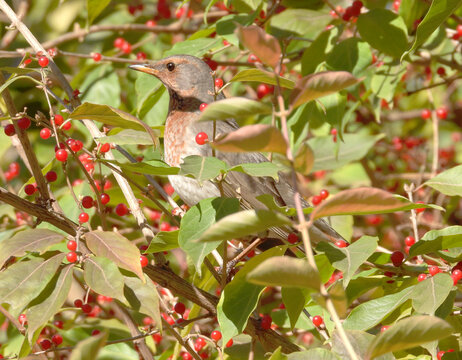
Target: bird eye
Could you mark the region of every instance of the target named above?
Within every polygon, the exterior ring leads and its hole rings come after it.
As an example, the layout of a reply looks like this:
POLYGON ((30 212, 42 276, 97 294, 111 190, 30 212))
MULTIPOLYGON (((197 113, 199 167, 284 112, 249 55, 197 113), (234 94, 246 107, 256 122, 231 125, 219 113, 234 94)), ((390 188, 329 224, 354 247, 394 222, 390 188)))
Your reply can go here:
POLYGON ((170 63, 167 64, 167 68, 169 72, 170 70, 170 72, 174 70, 175 68, 175 64, 170 62, 170 63))

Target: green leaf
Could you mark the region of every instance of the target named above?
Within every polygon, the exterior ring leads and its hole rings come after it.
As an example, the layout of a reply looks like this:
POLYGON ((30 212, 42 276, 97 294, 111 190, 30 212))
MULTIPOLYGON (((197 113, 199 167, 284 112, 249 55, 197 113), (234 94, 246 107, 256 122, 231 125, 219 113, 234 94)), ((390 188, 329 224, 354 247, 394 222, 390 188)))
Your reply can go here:
POLYGON ((423 185, 429 186, 446 195, 451 196, 462 196, 462 165, 459 165, 442 172, 434 177, 425 182, 423 185))
POLYGON ((197 57, 201 57, 205 54, 211 50, 217 49, 223 46, 220 37, 214 38, 201 38, 190 40, 176 42, 169 50, 164 53, 164 56, 168 56, 182 54, 192 55, 197 57))
POLYGON ((111 260, 107 258, 90 256, 85 259, 84 264, 84 278, 87 285, 95 292, 102 295, 111 297, 123 301, 124 299, 123 293, 124 281, 122 276, 116 264, 111 260))
POLYGON ((268 161, 269 162, 253 163, 246 163, 238 165, 228 169, 228 171, 234 171, 241 172, 247 174, 251 176, 262 177, 268 176, 274 178, 272 179, 278 180, 279 176, 278 174, 280 169, 277 165, 273 163, 268 161))
POLYGON ((331 351, 323 348, 311 348, 313 349, 298 352, 294 352, 287 355, 287 359, 290 360, 304 360, 308 359, 311 360, 340 360, 340 358, 335 354, 331 351))
POLYGON ((385 64, 376 70, 371 79, 370 88, 374 95, 379 98, 384 99, 389 103, 392 102, 394 96, 398 85, 402 76, 407 69, 399 64, 395 66, 385 64))
POLYGON ((247 274, 247 281, 255 284, 269 286, 293 287, 312 288, 310 289, 318 290, 321 284, 319 274, 316 268, 311 267, 306 259, 298 259, 284 256, 270 258, 260 264, 254 269, 247 274))
MULTIPOLYGON (((345 318, 347 311, 347 299, 345 291, 340 281, 336 281, 329 287, 327 291, 337 313, 340 318, 345 318)), ((314 301, 327 310, 326 298, 319 293, 313 293, 312 297, 314 301)))
POLYGON ((310 146, 306 143, 302 143, 302 144, 299 148, 294 160, 294 169, 298 172, 303 175, 308 175, 311 171, 313 167, 314 163, 314 155, 313 151, 310 146))
POLYGON ((326 61, 327 66, 332 70, 341 70, 350 72, 355 76, 360 76, 364 71, 372 62, 372 56, 369 45, 357 38, 351 37, 337 44, 328 55, 326 61))
POLYGON ((345 288, 346 288, 350 280, 358 269, 376 250, 378 243, 378 237, 363 236, 362 237, 347 247, 345 248, 340 248, 330 243, 324 242, 319 243, 316 249, 325 253, 332 265, 339 270, 343 272, 343 283, 345 288))
POLYGON ((167 164, 162 161, 158 160, 153 160, 144 162, 136 163, 123 163, 113 160, 98 159, 103 163, 108 163, 116 165, 120 167, 121 169, 137 173, 161 176, 175 175, 179 173, 180 169, 176 167, 171 167, 167 164))
POLYGON ((51 246, 61 242, 65 238, 62 234, 46 229, 38 229, 29 229, 18 232, 12 237, 4 240, 0 242, 0 268, 4 265, 5 261, 11 256, 15 256, 18 257, 23 256, 28 252, 35 252, 42 253, 47 250, 51 246))
POLYGON ((335 45, 337 37, 339 32, 338 28, 335 27, 329 31, 323 31, 306 49, 303 54, 301 62, 302 68, 301 74, 304 76, 315 72, 318 66, 325 61, 326 58, 330 53, 335 45))
POLYGON ((203 233, 198 241, 201 242, 230 240, 243 237, 247 235, 254 234, 265 231, 272 227, 276 227, 286 225, 290 225, 291 221, 286 217, 281 214, 267 210, 247 210, 229 215, 220 220, 203 233))
POLYGON ((85 71, 85 76, 81 85, 80 83, 80 90, 83 94, 81 98, 82 102, 92 101, 96 104, 111 106, 115 108, 119 107, 121 103, 121 88, 116 70, 109 64, 102 64, 88 71, 85 71))
POLYGON ((140 252, 136 245, 120 234, 115 232, 104 231, 96 230, 97 231, 92 231, 85 234, 86 243, 88 247, 96 256, 103 257, 110 259, 118 266, 124 269, 131 271, 136 274, 139 278, 144 280, 143 273, 140 262, 140 252))
POLYGON ((366 41, 374 48, 382 52, 395 58, 399 58, 408 47, 407 29, 403 19, 401 17, 389 10, 383 9, 373 9, 360 15, 357 21, 357 27, 362 39, 366 41))
POLYGON ((180 246, 192 259, 199 276, 201 276, 201 266, 205 257, 221 243, 220 239, 217 241, 196 243, 195 240, 199 239, 205 231, 222 218, 239 210, 240 205, 238 198, 209 198, 201 201, 186 212, 182 219, 179 234, 178 242, 180 246))
POLYGON ((444 23, 449 16, 462 4, 462 0, 440 0, 436 1, 432 1, 430 8, 424 18, 419 24, 417 28, 415 40, 411 48, 403 54, 403 58, 415 50, 427 40, 430 36, 440 25, 444 23))
POLYGON ((40 72, 38 69, 28 68, 11 67, 7 66, 2 66, 1 68, 0 66, 0 71, 2 71, 13 74, 29 74, 32 72, 40 72))
POLYGON ((357 79, 350 73, 345 71, 326 71, 308 75, 298 80, 295 87, 290 95, 290 103, 293 108, 295 108, 305 103, 339 91, 353 85, 354 85, 361 81, 357 79))
POLYGON ((311 38, 315 38, 318 34, 322 32, 325 27, 331 20, 330 14, 326 11, 326 12, 317 11, 305 9, 287 9, 282 12, 271 17, 270 22, 270 27, 281 31, 285 33, 288 32, 300 35, 309 34, 311 38))
POLYGON ((217 307, 217 315, 219 324, 223 334, 223 343, 227 343, 232 337, 242 332, 245 328, 249 317, 256 307, 260 296, 265 286, 255 285, 246 281, 247 274, 265 260, 274 256, 280 256, 284 254, 286 247, 278 246, 268 250, 263 253, 252 258, 243 266, 230 283, 228 283, 221 295, 219 303, 217 307))
POLYGON ((431 207, 425 204, 415 204, 403 197, 396 196, 382 189, 365 187, 361 187, 355 189, 345 190, 338 193, 324 201, 320 205, 316 206, 312 212, 312 219, 336 215, 356 215, 377 214, 411 210, 411 209, 431 207))
POLYGON ((225 162, 214 157, 205 157, 197 155, 190 155, 183 159, 183 161, 180 166, 179 175, 183 175, 185 176, 190 175, 194 178, 200 182, 207 180, 214 179, 218 176, 223 173, 227 170, 227 166, 225 162))
MULTIPOLYGON (((354 330, 346 330, 346 334, 355 352, 360 359, 366 359, 366 353, 368 348, 371 343, 375 338, 375 336, 366 332, 362 331, 354 330)), ((336 329, 332 334, 332 351, 336 353, 341 359, 345 360, 349 360, 350 358, 349 354, 346 348, 343 340, 340 336, 338 331, 336 329)), ((383 356, 379 358, 382 360, 395 360, 394 356, 391 354, 388 356, 383 356)))
POLYGON ((111 0, 88 0, 86 1, 87 7, 87 25, 91 25, 98 15, 109 5, 110 1, 111 0))
POLYGON ((239 12, 250 12, 254 11, 259 7, 262 2, 262 0, 233 0, 233 7, 239 12))
POLYGON ((409 255, 412 257, 418 255, 434 253, 440 250, 443 250, 462 247, 462 226, 452 226, 439 230, 433 230, 429 231, 417 242, 410 248, 409 255))
MULTIPOLYGON (((247 69, 241 71, 234 76, 229 82, 253 82, 264 83, 273 85, 277 85, 277 80, 275 74, 271 72, 259 69, 247 69)), ((295 84, 293 81, 282 77, 278 77, 280 86, 285 88, 292 89, 294 88, 295 84)))
POLYGON ((153 319, 157 328, 162 329, 162 324, 160 316, 158 292, 154 283, 145 275, 142 281, 135 277, 124 276, 124 281, 125 285, 124 292, 125 297, 133 309, 149 316, 153 319))
POLYGON ((418 313, 425 314, 434 315, 436 311, 449 295, 453 287, 453 281, 450 274, 440 273, 426 279, 415 286, 415 291, 413 297, 413 307, 418 313))
MULTIPOLYGON (((105 137, 97 138, 97 140, 103 143, 113 143, 119 145, 153 145, 152 138, 144 131, 139 131, 131 129, 124 129, 114 135, 110 135, 105 137)), ((157 129, 153 129, 153 131, 157 136, 161 136, 161 132, 157 129)))
POLYGON ((98 356, 99 351, 105 344, 108 336, 106 332, 104 332, 97 335, 89 337, 77 343, 70 356, 69 360, 96 360, 98 356))
POLYGON ((218 136, 211 144, 216 150, 227 152, 276 152, 285 155, 286 153, 287 145, 281 131, 275 127, 264 124, 256 124, 245 126, 234 131, 218 136))
POLYGON ((287 360, 287 356, 283 354, 282 354, 281 350, 281 346, 279 346, 273 353, 269 359, 267 360, 287 360))
POLYGON ((263 29, 256 25, 251 25, 245 27, 238 25, 235 32, 242 44, 260 59, 262 63, 271 67, 274 69, 279 64, 281 55, 281 48, 278 40, 273 36, 267 33, 263 29))
POLYGON ((68 297, 72 281, 73 270, 74 264, 68 264, 59 272, 59 276, 54 283, 50 283, 44 291, 47 291, 48 296, 40 303, 29 308, 26 313, 28 321, 28 338, 30 342, 35 331, 41 327, 46 325, 50 318, 58 312, 68 297))
POLYGON ((371 359, 383 354, 410 349, 423 344, 450 336, 454 329, 445 321, 439 318, 431 316, 412 316, 398 322, 385 331, 379 334, 369 348, 367 358, 371 359))
POLYGON ((155 237, 151 241, 149 247, 144 253, 154 253, 164 251, 168 251, 179 247, 178 241, 179 231, 177 230, 172 231, 161 231, 157 233, 155 237))
POLYGON ((15 317, 34 299, 39 295, 53 277, 66 254, 61 253, 46 260, 39 258, 33 258, 27 261, 21 261, 10 266, 0 274, 0 303, 6 303, 10 304, 9 312, 15 317))
POLYGON ((233 97, 213 102, 207 106, 201 114, 200 119, 201 121, 224 120, 233 118, 235 119, 252 117, 253 116, 262 114, 266 115, 272 113, 272 108, 266 103, 245 98, 237 97, 233 97))
POLYGON ((396 309, 406 301, 412 297, 415 286, 411 286, 400 291, 400 292, 385 296, 365 302, 355 307, 344 322, 344 328, 354 330, 363 330, 365 331, 379 324, 385 317, 396 309))
POLYGON ((310 290, 306 288, 286 287, 282 287, 281 292, 282 300, 285 306, 287 313, 289 317, 291 328, 293 329, 299 319, 301 313, 305 307, 310 298, 309 296, 310 290))
POLYGON ((332 140, 331 136, 314 137, 306 142, 311 148, 313 150, 315 159, 312 171, 335 169, 354 161, 362 159, 374 145, 374 144, 385 136, 382 134, 377 135, 355 134, 344 134, 344 141, 336 144, 332 140))
POLYGON ((111 106, 107 105, 96 104, 85 102, 74 110, 69 116, 70 118, 78 120, 83 120, 87 119, 104 123, 105 124, 123 128, 126 129, 132 129, 142 131, 145 129, 138 119, 132 115, 111 106))

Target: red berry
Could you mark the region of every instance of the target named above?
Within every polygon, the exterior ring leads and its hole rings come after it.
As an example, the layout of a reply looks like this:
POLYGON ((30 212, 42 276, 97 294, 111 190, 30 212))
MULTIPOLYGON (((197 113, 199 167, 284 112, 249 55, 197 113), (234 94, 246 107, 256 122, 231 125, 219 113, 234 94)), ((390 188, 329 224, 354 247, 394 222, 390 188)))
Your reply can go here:
POLYGON ((80 223, 84 223, 88 222, 89 218, 89 215, 85 212, 81 212, 83 213, 80 213, 79 217, 79 221, 80 223))
POLYGON ((40 136, 42 139, 46 139, 50 138, 51 134, 51 133, 50 129, 46 128, 42 128, 40 132, 40 136))
POLYGON ((100 199, 101 203, 104 205, 106 205, 110 200, 110 196, 108 194, 104 193, 102 193, 100 199))
POLYGON ((183 360, 191 360, 193 359, 192 355, 186 352, 183 352, 181 355, 183 360))
POLYGON ((77 248, 77 242, 72 240, 70 240, 67 242, 67 246, 68 250, 73 251, 75 251, 77 248))
POLYGON ((274 92, 274 87, 267 84, 259 84, 257 87, 257 98, 260 99, 261 99, 267 95, 274 92))
POLYGON ((380 332, 383 332, 389 329, 390 326, 388 325, 383 325, 380 330, 380 332))
POLYGON ((50 171, 46 173, 45 177, 48 182, 53 182, 57 180, 57 175, 55 171, 50 171))
MULTIPOLYGON (((425 208, 419 208, 415 209, 415 212, 418 214, 423 212, 424 210, 425 212, 425 208)), ((417 204, 422 204, 425 202, 419 201, 414 202, 417 204)))
POLYGON ((357 0, 353 2, 352 6, 353 8, 357 8, 361 9, 363 6, 363 5, 362 1, 357 0))
POLYGON ((46 339, 40 341, 40 346, 42 350, 47 350, 51 348, 52 344, 50 340, 46 339))
POLYGON ((446 71, 445 68, 441 67, 438 67, 437 70, 437 74, 443 77, 444 76, 446 75, 446 71))
POLYGON ((58 320, 53 322, 54 326, 60 329, 63 329, 64 326, 63 321, 58 320))
POLYGON ((312 318, 312 322, 314 326, 319 327, 323 324, 323 318, 320 316, 315 316, 312 318))
POLYGON ((62 126, 62 129, 66 131, 71 129, 72 125, 71 121, 69 121, 65 122, 62 126))
POLYGON ((64 120, 63 116, 58 114, 56 114, 55 116, 54 114, 53 120, 56 126, 59 126, 63 124, 64 120))
POLYGON ((83 147, 83 143, 79 140, 75 140, 69 145, 71 149, 73 152, 77 152, 81 150, 83 147))
POLYGON ((124 43, 125 43, 125 39, 124 39, 120 37, 119 37, 114 40, 114 47, 117 48, 121 49, 124 43))
POLYGON ((61 335, 57 334, 55 334, 52 338, 52 342, 57 346, 61 344, 63 341, 63 339, 61 335))
POLYGON ((353 17, 357 17, 359 16, 361 12, 361 8, 359 7, 357 7, 351 6, 351 13, 353 17))
POLYGON ((94 201, 92 197, 90 196, 84 196, 81 202, 83 207, 86 209, 92 208, 94 204, 94 201))
POLYGON ((248 57, 247 61, 250 63, 254 63, 261 62, 259 58, 255 55, 254 54, 250 54, 248 57))
POLYGON ((83 305, 83 301, 80 299, 76 299, 74 302, 74 306, 78 308, 81 308, 83 305))
POLYGON ((149 20, 144 24, 149 27, 154 27, 156 26, 156 22, 153 20, 151 19, 149 20))
POLYGON ((407 246, 411 246, 415 244, 415 238, 412 236, 407 236, 405 239, 405 243, 407 246))
POLYGON ((424 281, 427 277, 427 275, 423 273, 418 275, 418 280, 419 282, 424 281))
POLYGON ((26 117, 22 117, 22 118, 18 120, 17 124, 19 128, 23 129, 21 130, 27 130, 30 126, 31 124, 31 120, 30 119, 26 117))
POLYGON ((162 222, 159 227, 159 230, 162 231, 170 231, 171 229, 171 227, 170 223, 166 222, 162 222))
POLYGON ((91 334, 91 336, 95 336, 100 334, 100 330, 96 329, 94 329, 91 334))
POLYGON ((298 235, 295 233, 290 233, 288 236, 287 241, 292 244, 294 244, 298 242, 299 240, 298 235))
POLYGON ((8 136, 13 136, 15 133, 15 129, 13 124, 9 124, 4 127, 4 133, 8 136))
POLYGON ((348 243, 345 241, 341 240, 337 240, 335 243, 336 246, 340 248, 344 248, 348 246, 348 243))
POLYGON ((205 103, 201 103, 199 109, 202 113, 203 112, 207 106, 208 104, 205 103))
POLYGON ((99 62, 102 58, 102 55, 99 53, 94 53, 93 52, 92 57, 95 62, 99 62))
POLYGON ((132 47, 130 43, 126 42, 125 41, 121 48, 121 51, 126 54, 127 54, 131 53, 132 49, 132 47))
POLYGON ((149 261, 147 257, 143 255, 141 255, 140 258, 140 263, 142 267, 144 267, 148 265, 149 261))
POLYGON ((321 203, 322 202, 322 198, 323 197, 316 195, 312 197, 312 201, 311 201, 314 206, 315 206, 321 203))
POLYGON ((94 169, 94 164, 93 162, 89 162, 85 164, 84 163, 84 167, 87 172, 92 172, 94 169))
POLYGON ((21 325, 25 325, 27 322, 27 318, 25 314, 20 314, 18 318, 18 320, 21 325))
POLYGON ((222 335, 220 331, 213 331, 211 334, 211 338, 216 342, 220 340, 222 337, 222 335))
POLYGON ((136 55, 137 60, 145 60, 147 57, 146 53, 144 52, 138 52, 136 55))
POLYGON ((272 319, 270 315, 266 315, 266 313, 261 319, 261 327, 266 330, 270 329, 271 327, 272 319))
POLYGON ((222 87, 224 83, 222 79, 220 78, 216 78, 215 81, 215 85, 217 88, 221 88, 222 87))
POLYGON ((462 278, 462 270, 456 269, 452 271, 452 276, 454 279, 461 280, 462 278))
POLYGON ((28 195, 30 196, 31 195, 35 193, 37 189, 36 188, 33 184, 27 184, 24 188, 24 192, 28 195))
POLYGON ((72 252, 67 253, 66 257, 69 262, 72 263, 76 262, 77 260, 77 255, 74 251, 70 251, 72 252))
POLYGON ((38 63, 42 68, 48 66, 49 62, 49 59, 45 56, 40 56, 38 59, 38 63))
POLYGON ((58 161, 63 162, 67 160, 68 156, 68 155, 67 151, 63 149, 60 149, 56 151, 55 156, 58 161))
POLYGON ((106 143, 102 144, 99 150, 101 153, 105 153, 109 151, 111 147, 109 143, 106 143))
POLYGON ((195 140, 198 145, 204 145, 208 140, 208 136, 205 132, 201 132, 197 134, 195 140))
POLYGON ((87 304, 83 304, 82 307, 81 306, 83 312, 87 314, 91 313, 92 309, 92 306, 90 304, 86 303, 87 304))
POLYGON ((396 12, 399 11, 400 6, 401 2, 400 0, 397 0, 393 2, 393 7, 396 12))
POLYGON ((199 352, 200 351, 205 347, 206 343, 206 342, 203 338, 199 337, 196 341, 194 345, 194 349, 199 352))
POLYGON ((436 112, 437 117, 442 120, 446 119, 448 115, 448 111, 446 107, 441 107, 437 109, 436 112))
POLYGON ((126 205, 122 203, 121 203, 117 205, 115 209, 116 214, 120 216, 123 216, 128 214, 128 209, 126 205))
POLYGON ((178 314, 183 315, 186 309, 185 304, 181 302, 179 302, 174 305, 174 311, 178 314))
POLYGON ((320 195, 323 200, 327 198, 329 195, 329 194, 328 190, 323 189, 322 191, 321 189, 320 195))
POLYGON ((438 360, 442 360, 443 355, 447 352, 445 351, 439 351, 437 354, 437 358, 438 360))
POLYGON ((226 343, 226 347, 228 348, 232 346, 233 344, 233 339, 231 339, 226 343))
POLYGON ((204 60, 211 69, 213 71, 215 71, 217 69, 218 65, 219 64, 215 61, 209 58, 205 58, 204 60))
POLYGON ((430 266, 428 269, 429 272, 431 276, 433 276, 441 272, 438 266, 430 266))
POLYGON ((402 263, 404 259, 404 254, 400 251, 394 251, 391 255, 391 260, 394 266, 397 267, 401 266, 402 263))

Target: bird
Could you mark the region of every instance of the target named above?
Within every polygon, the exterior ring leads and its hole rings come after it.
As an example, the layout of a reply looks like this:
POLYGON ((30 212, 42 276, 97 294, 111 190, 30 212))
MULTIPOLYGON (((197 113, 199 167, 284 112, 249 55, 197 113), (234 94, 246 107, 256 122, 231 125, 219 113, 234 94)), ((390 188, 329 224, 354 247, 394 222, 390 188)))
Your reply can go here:
MULTIPOLYGON (((179 167, 185 157, 192 155, 207 156, 214 156, 226 162, 229 166, 233 166, 245 163, 260 163, 269 161, 267 157, 259 152, 228 152, 212 151, 212 147, 207 143, 199 146, 195 139, 197 134, 202 132, 207 134, 208 139, 212 139, 218 134, 225 134, 239 129, 237 122, 233 119, 218 121, 198 121, 201 115, 200 104, 209 104, 217 100, 225 99, 222 92, 216 95, 213 70, 200 58, 190 55, 173 55, 154 62, 142 64, 130 65, 131 69, 153 75, 163 83, 169 94, 169 105, 164 134, 164 161, 171 166, 179 167)), ((240 201, 241 208, 246 210, 253 209, 266 209, 265 205, 256 198, 261 195, 266 194, 272 195, 279 206, 295 207, 294 190, 287 175, 281 172, 278 181, 271 177, 253 177, 241 172, 232 171, 227 174, 219 189, 217 182, 209 181, 200 182, 196 179, 180 175, 170 175, 169 180, 178 196, 189 206, 193 206, 203 199, 214 197, 219 197, 222 193, 227 197, 237 197, 240 201)), ((309 230, 311 240, 315 243, 322 241, 328 241, 333 242, 344 239, 325 220, 320 219, 315 221, 309 230)), ((291 230, 286 228, 272 229, 274 233, 271 237, 275 236, 282 241, 286 240, 291 230)), ((307 207, 311 206, 305 199, 301 198, 302 206, 307 207)))

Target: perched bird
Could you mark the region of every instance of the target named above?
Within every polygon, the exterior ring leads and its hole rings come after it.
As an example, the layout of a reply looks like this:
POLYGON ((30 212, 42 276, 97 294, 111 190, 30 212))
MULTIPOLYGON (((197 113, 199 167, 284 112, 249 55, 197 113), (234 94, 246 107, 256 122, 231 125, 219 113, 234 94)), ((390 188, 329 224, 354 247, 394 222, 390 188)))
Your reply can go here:
MULTIPOLYGON (((139 65, 131 65, 130 68, 153 75, 163 83, 169 92, 170 100, 164 135, 164 143, 165 161, 171 166, 179 166, 184 158, 191 155, 212 156, 212 149, 209 144, 199 145, 195 140, 197 133, 205 132, 210 140, 214 137, 213 121, 198 121, 201 113, 200 108, 201 103, 209 104, 214 101, 225 98, 221 93, 215 97, 215 88, 213 76, 213 72, 207 64, 199 58, 188 55, 175 55, 160 60, 156 62, 139 65)), ((256 197, 263 194, 270 194, 280 206, 294 207, 294 190, 283 173, 277 181, 270 177, 253 177, 240 172, 231 171, 227 174, 222 184, 222 189, 225 196, 239 198, 242 209, 267 209, 256 197)), ((220 191, 216 183, 210 181, 200 182, 192 178, 178 175, 169 176, 170 182, 178 195, 185 203, 191 206, 206 198, 220 196, 220 191)), ((269 161, 264 155, 258 152, 236 153, 216 151, 215 156, 231 166, 246 163, 259 163, 269 161)), ((318 219, 310 229, 310 235, 313 241, 318 242, 324 240, 336 241, 343 238, 324 221, 318 219)), ((215 135, 231 132, 239 128, 234 118, 224 121, 216 121, 215 135)), ((278 238, 286 240, 291 229, 272 229, 278 238)), ((304 207, 310 206, 305 200, 301 199, 304 207)))

